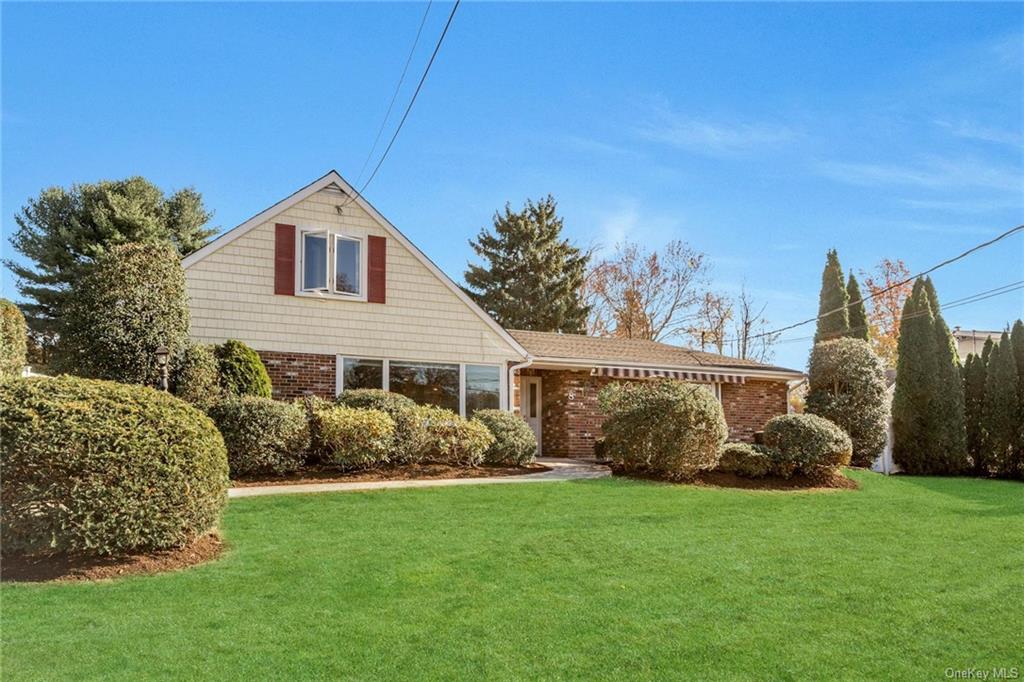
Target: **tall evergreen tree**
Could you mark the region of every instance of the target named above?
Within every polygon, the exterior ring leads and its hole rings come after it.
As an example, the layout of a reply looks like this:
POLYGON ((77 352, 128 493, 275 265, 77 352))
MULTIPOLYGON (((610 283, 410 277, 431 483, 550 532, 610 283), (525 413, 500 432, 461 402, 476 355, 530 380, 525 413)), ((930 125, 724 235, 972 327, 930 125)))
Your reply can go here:
POLYGON ((937 392, 932 403, 933 425, 936 451, 942 454, 942 473, 956 473, 967 469, 967 445, 963 386, 960 361, 956 342, 941 313, 941 308, 933 283, 929 277, 924 277, 924 287, 934 319, 933 326, 935 345, 937 392))
MULTIPOLYGON (((1024 410, 1024 321, 1018 319, 1015 322, 1010 333, 1010 341, 1015 361, 1018 377, 1018 397, 1022 410, 1024 410)), ((1024 411, 1022 411, 1021 420, 1022 429, 1024 429, 1024 411)))
POLYGON ((141 176, 126 179, 48 188, 27 203, 14 218, 18 228, 10 240, 15 250, 24 256, 30 264, 8 261, 4 263, 18 279, 18 289, 27 302, 22 305, 30 329, 36 338, 46 338, 60 333, 61 320, 72 295, 72 290, 95 260, 115 246, 126 243, 163 243, 172 245, 180 257, 199 249, 217 230, 205 227, 213 215, 205 209, 200 193, 192 189, 183 189, 169 196, 141 176))
POLYGON ((849 327, 849 315, 846 307, 849 301, 849 297, 845 286, 841 267, 836 250, 832 249, 827 252, 826 264, 823 270, 821 288, 819 298, 819 317, 815 334, 814 343, 841 337, 847 334, 849 327))
POLYGON ((555 199, 550 195, 538 202, 528 200, 522 210, 515 213, 507 203, 503 213, 495 213, 492 230, 482 229, 476 240, 469 243, 476 253, 487 263, 483 266, 470 264, 465 274, 468 294, 500 324, 506 328, 583 334, 588 310, 579 295, 589 256, 562 238, 563 220, 558 216, 555 199))
POLYGON ((986 368, 981 355, 971 354, 967 358, 964 370, 964 383, 965 417, 967 436, 967 449, 977 473, 983 473, 983 438, 982 421, 986 376, 986 368))
POLYGON ((1019 477, 1024 473, 1019 458, 1019 423, 1020 409, 1018 395, 1018 377, 1014 353, 1009 334, 1004 331, 998 344, 994 346, 987 369, 983 413, 983 425, 984 435, 983 448, 988 471, 997 475, 1019 477))
POLYGON ((892 407, 893 460, 909 473, 930 473, 931 442, 929 413, 931 401, 936 389, 936 377, 933 328, 934 320, 922 280, 914 281, 912 293, 905 301, 901 316, 901 332, 898 344, 897 375, 892 407))
POLYGON ((851 270, 846 285, 847 296, 850 304, 848 308, 848 327, 847 336, 866 341, 870 341, 870 329, 865 305, 859 284, 851 270))

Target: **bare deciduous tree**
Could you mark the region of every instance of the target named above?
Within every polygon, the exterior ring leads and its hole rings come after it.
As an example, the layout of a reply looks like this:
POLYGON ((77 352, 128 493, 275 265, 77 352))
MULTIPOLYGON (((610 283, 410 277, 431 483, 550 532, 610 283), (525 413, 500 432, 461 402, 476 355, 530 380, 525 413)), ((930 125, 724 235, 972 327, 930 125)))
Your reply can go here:
POLYGON ((774 346, 781 333, 769 333, 769 320, 763 316, 768 304, 758 306, 744 285, 734 303, 734 337, 730 345, 730 350, 736 357, 762 362, 769 362, 774 356, 774 346))
POLYGON ((664 340, 687 332, 689 319, 686 314, 702 303, 707 282, 708 270, 706 255, 693 249, 683 241, 673 240, 661 252, 651 251, 633 242, 617 244, 614 256, 595 263, 589 271, 582 291, 585 303, 591 307, 587 326, 589 334, 656 340, 664 340))
POLYGON ((692 324, 686 331, 701 350, 715 349, 721 355, 724 351, 728 322, 733 318, 733 302, 726 296, 707 291, 704 295, 692 324))

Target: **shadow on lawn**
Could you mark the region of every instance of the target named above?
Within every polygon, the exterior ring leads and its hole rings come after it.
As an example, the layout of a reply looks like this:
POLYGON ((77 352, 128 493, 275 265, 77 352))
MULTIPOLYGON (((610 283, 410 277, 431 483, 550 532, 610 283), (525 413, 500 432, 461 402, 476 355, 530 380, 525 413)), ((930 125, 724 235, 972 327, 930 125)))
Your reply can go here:
POLYGON ((972 511, 977 515, 986 516, 1024 516, 1024 482, 1012 480, 954 477, 896 475, 890 478, 895 483, 912 486, 930 492, 955 498, 985 508, 972 511))

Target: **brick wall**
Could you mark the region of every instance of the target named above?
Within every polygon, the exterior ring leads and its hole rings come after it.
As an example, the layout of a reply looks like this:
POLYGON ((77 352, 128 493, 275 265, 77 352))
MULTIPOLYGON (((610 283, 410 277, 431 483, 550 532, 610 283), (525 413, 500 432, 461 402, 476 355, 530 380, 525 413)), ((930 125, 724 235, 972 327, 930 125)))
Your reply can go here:
MULTIPOLYGON (((592 457, 595 440, 601 435, 601 427, 604 417, 598 407, 597 394, 607 384, 621 379, 591 376, 588 370, 579 371, 563 370, 526 370, 529 374, 542 376, 542 449, 544 456, 559 457, 592 457)), ((786 382, 748 381, 744 384, 722 384, 723 409, 729 429, 729 440, 753 441, 753 433, 762 429, 764 424, 770 417, 787 413, 786 382)))
POLYGON ((273 386, 273 398, 278 399, 291 399, 311 393, 324 398, 333 398, 335 394, 335 382, 336 360, 334 355, 327 355, 266 351, 257 351, 265 364, 273 386))

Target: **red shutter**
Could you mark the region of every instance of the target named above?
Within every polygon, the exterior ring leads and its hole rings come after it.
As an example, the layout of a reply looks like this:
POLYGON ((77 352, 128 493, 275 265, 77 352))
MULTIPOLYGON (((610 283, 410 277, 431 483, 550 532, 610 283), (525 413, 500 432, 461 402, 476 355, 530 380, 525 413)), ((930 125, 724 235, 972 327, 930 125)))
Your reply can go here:
POLYGON ((368 236, 368 254, 367 258, 368 274, 367 301, 371 303, 386 303, 386 238, 378 236, 368 236))
POLYGON ((296 264, 295 251, 295 225, 276 224, 275 236, 274 283, 274 293, 278 295, 295 295, 295 268, 296 264))

